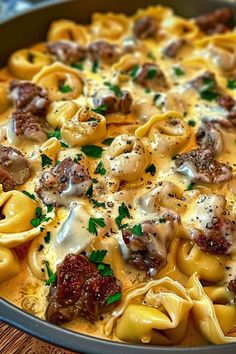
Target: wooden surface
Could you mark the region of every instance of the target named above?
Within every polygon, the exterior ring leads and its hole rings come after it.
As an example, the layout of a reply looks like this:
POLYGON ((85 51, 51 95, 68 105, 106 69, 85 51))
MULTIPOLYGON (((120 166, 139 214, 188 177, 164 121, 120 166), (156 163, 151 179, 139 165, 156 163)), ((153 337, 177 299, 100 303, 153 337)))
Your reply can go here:
POLYGON ((47 344, 32 337, 20 331, 6 325, 0 322, 0 354, 73 354, 73 353, 47 344))

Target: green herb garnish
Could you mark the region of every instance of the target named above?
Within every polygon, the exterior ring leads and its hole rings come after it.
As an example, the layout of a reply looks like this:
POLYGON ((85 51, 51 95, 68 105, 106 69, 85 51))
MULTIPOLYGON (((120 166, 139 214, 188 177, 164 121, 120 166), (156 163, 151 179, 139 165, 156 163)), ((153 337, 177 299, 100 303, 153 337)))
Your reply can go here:
POLYGON ((58 139, 59 141, 61 138, 61 134, 60 129, 56 128, 55 130, 47 133, 48 138, 50 138, 54 137, 58 139))
POLYGON ((103 151, 102 147, 94 145, 85 145, 81 147, 81 150, 86 156, 96 158, 100 158, 102 155, 103 151))
POLYGON ((188 125, 192 127, 195 127, 196 123, 196 121, 194 120, 188 120, 188 125))
POLYGON ((160 218, 159 221, 161 223, 166 223, 166 219, 164 218, 160 218))
POLYGON ((86 194, 86 196, 89 198, 91 198, 93 194, 93 182, 87 191, 86 194))
POLYGON ((72 64, 72 67, 81 71, 85 70, 84 69, 84 67, 82 63, 80 62, 76 62, 72 64))
POLYGON ((117 85, 112 84, 108 82, 104 82, 104 85, 108 87, 109 87, 110 90, 114 92, 117 97, 122 97, 122 95, 123 95, 121 90, 119 86, 117 85))
POLYGON ((182 76, 186 73, 179 67, 174 67, 173 69, 175 77, 176 76, 182 76))
POLYGON ((102 161, 100 161, 96 168, 94 173, 97 174, 104 175, 106 174, 106 170, 103 165, 102 161))
POLYGON ((109 146, 111 145, 114 139, 115 138, 109 138, 105 139, 102 143, 103 144, 109 146))
POLYGON ((47 166, 52 165, 52 159, 49 158, 46 154, 42 154, 41 156, 41 160, 42 166, 43 168, 47 166))
POLYGON ((79 163, 79 160, 80 162, 83 156, 82 154, 77 154, 75 158, 74 157, 74 162, 77 163, 79 163))
POLYGON ((118 211, 119 215, 115 218, 115 221, 119 229, 122 229, 127 226, 127 224, 123 225, 122 224, 123 219, 127 217, 128 218, 130 219, 131 218, 128 207, 123 203, 118 207, 118 211))
POLYGON ((107 111, 108 109, 108 105, 104 104, 103 104, 91 110, 94 112, 98 114, 104 115, 107 111))
POLYGON ((93 234, 97 235, 98 234, 97 229, 99 227, 104 227, 106 226, 105 222, 103 218, 98 218, 90 217, 88 224, 88 231, 93 234))
POLYGON ((99 69, 99 63, 97 59, 93 64, 92 67, 92 69, 91 69, 93 73, 97 73, 98 67, 99 69))
POLYGON ((107 299, 107 305, 109 305, 115 302, 120 301, 122 297, 122 293, 120 292, 118 292, 114 294, 109 296, 107 299))
POLYGON ((48 276, 48 280, 46 281, 46 285, 49 285, 56 282, 57 276, 56 278, 56 274, 54 274, 49 265, 49 262, 47 261, 45 261, 45 265, 47 270, 48 276))
POLYGON ((156 59, 156 58, 152 52, 148 52, 147 57, 152 60, 155 61, 156 59))
POLYGON ((195 186, 195 184, 193 182, 189 184, 187 188, 187 190, 193 190, 195 186))
POLYGON ((215 100, 218 96, 219 98, 219 94, 216 90, 216 85, 214 80, 210 78, 206 78, 206 77, 202 79, 204 84, 202 87, 199 92, 200 93, 200 97, 205 100, 210 101, 215 100))
POLYGON ((44 238, 45 243, 48 244, 50 241, 51 235, 52 234, 48 231, 45 237, 44 238))
POLYGON ((147 79, 154 79, 157 75, 157 69, 155 68, 152 68, 148 69, 147 75, 147 79))
POLYGON ((23 190, 22 193, 23 193, 27 196, 33 200, 35 200, 35 195, 28 192, 29 191, 23 190))
POLYGON ((60 141, 61 147, 66 148, 70 147, 69 146, 68 144, 63 141, 60 141))
POLYGON ((152 163, 151 165, 146 168, 145 172, 148 173, 149 173, 153 176, 154 176, 156 172, 156 168, 154 164, 152 163))
POLYGON ((73 89, 68 85, 61 85, 59 89, 61 93, 68 93, 73 91, 73 89))
POLYGON ((101 263, 106 255, 107 254, 107 250, 95 250, 97 251, 92 251, 92 252, 89 256, 88 258, 90 262, 97 263, 101 263))
POLYGON ((37 207, 35 211, 36 218, 32 219, 31 222, 32 226, 37 227, 43 222, 46 221, 46 222, 50 220, 50 217, 47 217, 47 216, 43 214, 42 209, 41 207, 37 207))
POLYGON ((142 236, 143 234, 142 227, 140 223, 138 224, 133 226, 130 230, 132 233, 133 234, 138 236, 142 236))
POLYGON ((232 79, 229 79, 227 83, 227 87, 230 89, 236 89, 236 78, 232 79))
POLYGON ((129 73, 132 78, 135 79, 136 78, 138 73, 140 69, 140 66, 139 65, 135 65, 130 71, 129 73))
POLYGON ((90 200, 94 205, 95 206, 99 208, 100 207, 105 209, 106 207, 105 202, 99 202, 96 200, 91 198, 90 200))

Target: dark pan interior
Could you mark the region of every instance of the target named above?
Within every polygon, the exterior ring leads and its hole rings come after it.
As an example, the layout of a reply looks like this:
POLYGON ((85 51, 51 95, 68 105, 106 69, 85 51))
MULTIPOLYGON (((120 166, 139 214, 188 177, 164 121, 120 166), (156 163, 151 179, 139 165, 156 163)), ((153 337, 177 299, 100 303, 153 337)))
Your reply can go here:
MULTIPOLYGON (((218 7, 228 6, 234 9, 236 18, 236 5, 222 0, 139 0, 132 1, 124 0, 115 1, 107 0, 66 0, 68 1, 49 2, 45 5, 36 7, 33 11, 29 11, 24 14, 12 18, 4 22, 0 26, 0 66, 5 64, 9 55, 15 50, 29 46, 34 43, 45 39, 46 32, 51 21, 61 18, 66 18, 82 23, 89 23, 92 12, 97 11, 103 12, 110 11, 131 14, 135 12, 137 8, 144 8, 150 5, 161 4, 172 7, 178 14, 187 17, 192 17, 218 7)), ((182 353, 197 354, 201 353, 212 354, 236 354, 236 343, 234 344, 215 346, 208 346, 197 348, 160 347, 154 346, 125 344, 102 340, 65 330, 28 314, 0 298, 0 320, 16 327, 34 336, 64 348, 89 354, 149 354, 153 353, 164 354, 182 353)))

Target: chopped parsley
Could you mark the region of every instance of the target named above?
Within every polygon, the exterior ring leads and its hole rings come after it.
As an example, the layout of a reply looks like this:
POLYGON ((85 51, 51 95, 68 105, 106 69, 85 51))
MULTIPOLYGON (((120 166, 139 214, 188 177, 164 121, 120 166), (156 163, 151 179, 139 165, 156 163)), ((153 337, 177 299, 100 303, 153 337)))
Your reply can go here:
POLYGON ((88 224, 88 231, 93 234, 97 235, 98 234, 97 229, 99 227, 104 227, 106 226, 105 222, 103 218, 98 218, 90 217, 88 224))
POLYGON ((77 154, 75 158, 74 157, 74 162, 77 163, 79 163, 80 160, 81 162, 82 156, 83 158, 82 154, 77 154))
POLYGON ((173 70, 175 76, 182 76, 186 73, 179 67, 174 67, 173 70))
POLYGON ((108 87, 109 87, 110 90, 114 92, 117 97, 122 97, 122 95, 123 95, 121 90, 119 86, 117 85, 112 84, 108 82, 104 82, 104 85, 108 87))
POLYGON ((137 236, 142 236, 143 234, 142 227, 140 223, 138 224, 133 226, 130 230, 132 233, 133 234, 137 236))
POLYGON ((44 238, 44 240, 46 244, 50 243, 51 233, 50 234, 49 230, 44 238))
POLYGON ((94 205, 95 206, 99 208, 99 207, 104 208, 106 208, 105 202, 99 202, 96 200, 91 198, 90 200, 94 205))
POLYGON ((61 147, 66 148, 70 147, 69 146, 68 144, 63 141, 60 141, 61 147))
POLYGON ((106 255, 107 254, 107 250, 95 250, 97 251, 92 251, 92 252, 89 256, 88 258, 90 262, 97 263, 101 263, 106 255))
POLYGON ((48 138, 50 138, 54 137, 58 139, 59 141, 61 138, 61 134, 60 129, 56 128, 55 130, 47 133, 48 138))
POLYGON ((56 274, 54 274, 49 265, 49 262, 47 261, 45 261, 45 265, 47 270, 48 276, 48 280, 46 281, 46 285, 49 285, 56 282, 57 276, 56 278, 56 274))
POLYGON ((94 173, 97 174, 104 175, 106 174, 106 170, 103 165, 102 161, 100 161, 96 168, 94 173))
POLYGON ((97 251, 92 251, 88 258, 90 262, 95 263, 96 263, 97 267, 97 268, 102 276, 109 276, 113 275, 113 272, 109 264, 103 263, 103 260, 107 253, 107 251, 105 250, 95 250, 97 251))
POLYGON ((27 196, 33 200, 35 200, 35 195, 28 192, 29 191, 23 190, 22 193, 23 193, 27 196))
POLYGON ((204 85, 202 87, 199 92, 201 98, 208 101, 212 101, 219 97, 219 93, 216 90, 216 85, 214 80, 210 78, 206 78, 207 77, 203 78, 203 80, 204 85))
POLYGON ((192 127, 195 127, 196 123, 196 121, 194 120, 188 120, 188 125, 192 127))
POLYGON ((104 115, 107 111, 108 109, 108 105, 104 104, 103 104, 91 110, 94 112, 98 114, 104 115))
POLYGON ((95 182, 93 182, 87 191, 86 194, 87 197, 91 198, 93 194, 93 183, 95 182))
POLYGON ((128 218, 130 219, 131 218, 128 207, 123 203, 118 207, 118 211, 119 215, 115 218, 115 221, 119 229, 122 229, 128 226, 127 224, 122 225, 122 223, 123 219, 127 217, 128 218))
POLYGON ((195 186, 195 184, 193 182, 189 184, 187 188, 187 190, 193 190, 195 186))
POLYGON ((48 213, 52 212, 53 208, 54 208, 53 205, 47 205, 47 211, 48 213))
POLYGON ((72 67, 81 71, 85 70, 84 69, 84 67, 82 63, 80 62, 76 62, 72 64, 72 67))
POLYGON ((102 147, 94 145, 85 145, 81 147, 81 151, 87 156, 89 157, 100 158, 102 155, 103 151, 102 147))
POLYGON ((73 89, 68 85, 61 85, 59 89, 61 93, 68 93, 73 91, 73 89))
POLYGON ((153 176, 154 176, 156 172, 156 168, 154 164, 152 163, 151 165, 146 168, 145 172, 148 173, 149 173, 153 176))
POLYGON ((98 67, 99 69, 99 63, 97 59, 93 64, 91 69, 93 73, 97 73, 98 67))
POLYGON ((232 79, 229 79, 227 83, 227 87, 230 89, 236 89, 236 78, 232 79))
POLYGON ((152 92, 150 88, 146 88, 144 91, 145 93, 150 94, 152 92))
POLYGON ((131 77, 134 79, 136 78, 138 73, 140 69, 140 66, 139 65, 135 65, 130 71, 131 72, 129 72, 131 77))
POLYGON ((147 75, 147 79, 154 79, 157 75, 157 69, 155 68, 152 68, 148 69, 147 75))
POLYGON ((50 220, 50 217, 47 217, 47 216, 43 214, 42 209, 41 207, 37 207, 35 211, 35 216, 37 217, 33 219, 32 218, 31 223, 33 227, 38 227, 42 222, 46 221, 46 222, 50 220))
POLYGON ((159 223, 166 223, 166 219, 164 218, 160 218, 159 221, 159 223))
POLYGON ((52 165, 52 159, 49 158, 46 154, 42 154, 41 157, 41 161, 43 169, 44 167, 52 165))
POLYGON ((107 305, 109 305, 115 302, 120 301, 122 297, 122 293, 120 292, 118 292, 114 294, 109 296, 107 299, 107 305))
POLYGON ((109 146, 111 145, 114 139, 115 138, 109 138, 105 139, 102 143, 103 144, 109 146))

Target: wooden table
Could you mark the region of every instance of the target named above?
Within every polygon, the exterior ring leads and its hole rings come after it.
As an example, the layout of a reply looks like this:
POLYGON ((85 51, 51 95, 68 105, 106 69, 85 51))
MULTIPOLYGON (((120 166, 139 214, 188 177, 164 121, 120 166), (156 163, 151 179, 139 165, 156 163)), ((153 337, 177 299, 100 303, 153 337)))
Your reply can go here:
POLYGON ((73 353, 48 344, 38 340, 22 332, 0 322, 0 353, 3 354, 73 354, 73 353))

